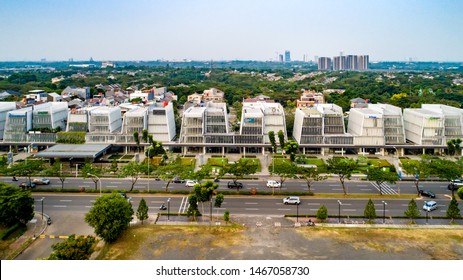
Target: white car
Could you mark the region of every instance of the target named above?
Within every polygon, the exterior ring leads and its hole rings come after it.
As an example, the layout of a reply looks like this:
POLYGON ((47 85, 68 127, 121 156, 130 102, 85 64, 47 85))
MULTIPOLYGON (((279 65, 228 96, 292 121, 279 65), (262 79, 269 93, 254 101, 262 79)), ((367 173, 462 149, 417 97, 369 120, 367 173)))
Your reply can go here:
POLYGON ((434 201, 426 201, 423 206, 423 210, 424 210, 428 212, 432 211, 436 209, 437 209, 437 203, 434 201))
POLYGON ((289 196, 291 197, 287 197, 283 199, 283 203, 286 205, 288 204, 292 204, 299 205, 300 203, 300 198, 296 196, 289 196))
POLYGON ((195 180, 187 180, 185 184, 186 187, 193 187, 198 184, 200 184, 195 180))
POLYGON ((38 185, 48 185, 50 184, 50 180, 45 178, 35 178, 31 181, 34 183, 38 185))
POLYGON ((273 180, 268 180, 267 183, 266 187, 267 186, 269 188, 277 188, 281 187, 281 186, 280 182, 273 180))

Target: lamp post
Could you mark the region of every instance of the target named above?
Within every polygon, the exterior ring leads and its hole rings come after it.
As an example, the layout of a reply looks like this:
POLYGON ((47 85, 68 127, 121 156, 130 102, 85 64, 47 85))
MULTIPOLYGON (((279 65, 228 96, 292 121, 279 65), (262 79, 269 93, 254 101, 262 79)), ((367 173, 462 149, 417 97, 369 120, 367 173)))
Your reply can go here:
POLYGON ((43 212, 44 206, 44 201, 45 197, 42 197, 40 201, 41 201, 41 213, 42 219, 43 221, 43 217, 44 211, 43 212))
POLYGON ((385 214, 386 208, 385 210, 387 203, 384 201, 382 201, 383 205, 383 224, 385 224, 385 214))
POLYGON ((296 216, 296 222, 298 222, 298 211, 299 203, 296 203, 296 213, 297 211, 296 216))
POLYGON ((150 180, 149 182, 150 176, 150 158, 148 155, 148 194, 150 190, 150 180))
POLYGON ((170 200, 172 199, 168 198, 167 203, 168 207, 167 212, 167 220, 169 220, 170 210, 170 200))
MULTIPOLYGON (((426 224, 428 224, 428 212, 430 211, 426 210, 425 209, 426 215, 426 224)), ((427 203, 426 201, 425 204, 427 203)))
POLYGON ((87 174, 88 176, 92 176, 96 178, 97 178, 98 181, 100 186, 100 197, 102 194, 102 187, 100 178, 98 176, 88 173, 87 174))
POLYGON ((78 165, 80 165, 76 163, 76 179, 78 176, 78 165))
POLYGON ((342 222, 341 221, 340 215, 341 207, 342 204, 340 200, 338 200, 338 223, 342 222))

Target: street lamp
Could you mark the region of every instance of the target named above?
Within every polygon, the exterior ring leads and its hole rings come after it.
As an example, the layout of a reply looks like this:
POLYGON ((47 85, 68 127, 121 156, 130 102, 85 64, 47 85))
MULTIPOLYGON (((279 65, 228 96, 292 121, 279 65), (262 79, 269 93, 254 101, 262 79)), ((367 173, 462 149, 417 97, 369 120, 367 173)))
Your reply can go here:
POLYGON ((296 203, 297 214, 296 215, 296 222, 298 222, 298 211, 299 203, 296 203))
POLYGON ((170 210, 170 200, 172 199, 168 198, 167 203, 168 207, 167 212, 167 220, 169 220, 169 218, 170 212, 169 214, 170 210))
POLYGON ((148 155, 148 194, 150 190, 150 180, 149 182, 150 176, 150 159, 148 155))
POLYGON ((102 194, 102 187, 100 178, 98 176, 88 173, 87 174, 88 176, 92 176, 96 178, 97 178, 98 181, 100 186, 100 197, 102 194))
MULTIPOLYGON (((430 211, 426 210, 425 209, 426 215, 426 224, 428 224, 428 212, 430 211)), ((426 201, 425 204, 427 203, 426 201)))
POLYGON ((44 201, 45 197, 42 197, 40 201, 41 201, 41 213, 42 219, 43 221, 44 210, 43 212, 44 206, 44 201))
POLYGON ((341 221, 340 212, 341 210, 341 206, 342 204, 340 200, 338 200, 338 223, 342 222, 341 221))
POLYGON ((384 201, 382 201, 383 205, 383 224, 385 224, 385 214, 386 208, 385 210, 387 203, 384 201))

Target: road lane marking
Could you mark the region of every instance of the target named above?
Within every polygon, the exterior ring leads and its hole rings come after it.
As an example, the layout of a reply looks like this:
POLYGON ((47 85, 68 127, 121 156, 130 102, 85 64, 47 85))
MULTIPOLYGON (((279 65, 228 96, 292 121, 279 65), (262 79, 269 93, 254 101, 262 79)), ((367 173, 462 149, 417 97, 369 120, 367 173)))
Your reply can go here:
POLYGON ((89 205, 85 206, 85 208, 91 208, 93 206, 87 206, 89 205))
POLYGON ((320 203, 307 203, 307 205, 320 205, 320 203))
POLYGON ((283 211, 289 211, 292 209, 284 208, 279 208, 276 210, 283 211))
POLYGON ((356 209, 342 209, 342 211, 354 212, 358 210, 356 209))
POLYGON ((260 209, 258 208, 245 208, 245 210, 252 211, 257 211, 260 209))
POLYGON ((332 187, 337 187, 340 185, 336 184, 330 184, 327 186, 332 187))
POLYGON ((256 205, 259 203, 255 202, 246 202, 243 204, 250 205, 256 205))
POLYGON ((58 200, 61 202, 72 202, 72 200, 58 200))
POLYGON ((373 189, 371 189, 359 189, 362 191, 369 191, 373 189))
POLYGON ((334 191, 342 191, 344 189, 335 188, 337 189, 331 189, 334 191))
POLYGON ((246 185, 251 186, 259 186, 259 184, 249 183, 246 185))
POLYGON ((370 185, 356 185, 359 187, 368 187, 370 185))
POLYGON ((117 188, 117 186, 104 186, 107 188, 117 188))
POLYGON ((66 205, 53 205, 53 207, 58 208, 65 208, 68 206, 66 205))

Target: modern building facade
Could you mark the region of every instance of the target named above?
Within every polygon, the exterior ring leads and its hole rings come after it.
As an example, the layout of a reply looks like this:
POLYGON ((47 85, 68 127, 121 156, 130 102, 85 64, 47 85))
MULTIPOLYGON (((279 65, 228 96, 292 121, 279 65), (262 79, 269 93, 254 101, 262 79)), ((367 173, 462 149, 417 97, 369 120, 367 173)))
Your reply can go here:
POLYGON ((441 146, 445 145, 445 116, 441 113, 435 111, 422 108, 414 109, 408 108, 404 110, 403 116, 404 120, 405 135, 407 140, 408 141, 418 145, 434 145, 441 146))
POLYGON ((148 108, 148 133, 152 135, 154 140, 164 142, 162 143, 173 141, 176 137, 176 129, 174 111, 172 102, 158 102, 151 104, 148 108))
POLYGON ((8 112, 15 110, 16 110, 16 102, 0 102, 0 139, 3 139, 4 132, 5 126, 6 121, 8 112))
POLYGON ((318 60, 318 70, 331 70, 332 68, 332 59, 328 57, 319 57, 318 60))

